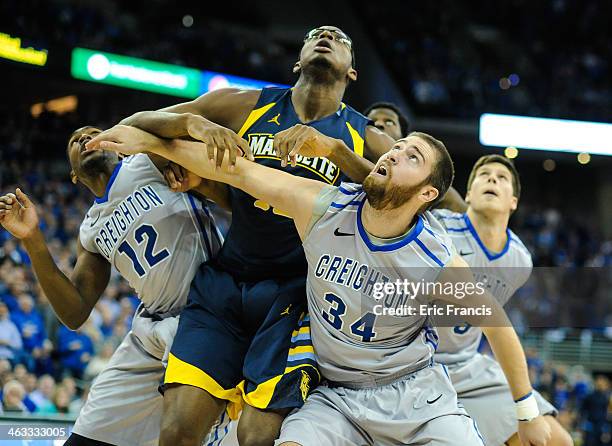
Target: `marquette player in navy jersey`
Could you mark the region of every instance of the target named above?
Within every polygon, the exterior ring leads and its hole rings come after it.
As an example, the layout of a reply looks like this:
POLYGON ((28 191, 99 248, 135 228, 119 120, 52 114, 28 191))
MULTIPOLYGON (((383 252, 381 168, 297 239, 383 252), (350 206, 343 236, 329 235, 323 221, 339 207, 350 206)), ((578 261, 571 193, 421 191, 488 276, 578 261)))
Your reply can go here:
MULTIPOLYGON (((442 209, 433 211, 450 236, 457 251, 473 270, 476 277, 486 277, 492 293, 501 305, 505 304, 520 287, 527 281, 532 269, 531 255, 518 237, 508 227, 510 216, 517 207, 521 189, 518 171, 510 160, 500 155, 486 155, 477 160, 468 178, 465 213, 459 213, 442 209)), ((440 343, 435 356, 436 361, 446 365, 459 398, 468 412, 476 421, 486 443, 492 445, 521 444, 516 434, 518 425, 515 415, 511 392, 500 365, 490 357, 479 354, 478 349, 482 336, 482 329, 465 324, 460 326, 439 328, 440 343)), ((549 445, 571 445, 572 441, 569 435, 554 418, 558 411, 535 390, 532 397, 537 401, 540 412, 551 428, 552 435, 549 445)))
MULTIPOLYGON (((101 151, 85 152, 85 143, 102 131, 94 127, 84 127, 73 132, 68 142, 67 153, 71 167, 71 179, 87 187, 96 197, 80 227, 76 263, 69 278, 59 270, 47 248, 39 223, 35 206, 22 191, 0 197, 0 224, 23 243, 31 259, 34 272, 60 320, 69 328, 76 329, 87 319, 108 283, 112 265, 128 280, 142 302, 133 320, 131 329, 113 355, 108 365, 96 378, 66 445, 154 446, 158 444, 162 409, 162 398, 158 390, 167 357, 178 322, 177 315, 185 304, 191 279, 200 265, 219 250, 222 239, 215 226, 205 202, 194 196, 171 192, 160 172, 167 161, 156 156, 141 154, 121 159, 115 154, 101 151)), ((197 190, 215 199, 215 186, 204 182, 197 190)))
POLYGON ((363 113, 366 117, 370 119, 378 129, 390 136, 394 141, 407 136, 410 128, 409 123, 407 118, 397 105, 389 102, 377 102, 370 105, 363 113))
MULTIPOLYGON (((198 444, 229 400, 232 417, 243 398, 246 404, 240 419, 238 435, 242 445, 271 444, 278 434, 282 420, 289 411, 302 405, 308 392, 320 381, 304 317, 306 310, 305 288, 306 262, 298 234, 291 221, 281 210, 236 188, 228 189, 232 208, 232 223, 223 248, 215 260, 203 266, 194 281, 188 306, 182 314, 165 377, 165 413, 162 423, 161 444, 198 444), (299 336, 292 333, 301 325, 299 336)), ((392 140, 369 123, 368 119, 341 101, 347 86, 357 79, 351 38, 334 26, 323 26, 308 32, 293 71, 299 76, 293 89, 269 88, 258 90, 223 89, 206 94, 196 100, 155 112, 141 112, 121 122, 167 138, 190 138, 205 142, 210 162, 219 165, 226 151, 232 164, 241 153, 260 164, 332 185, 348 178, 360 183, 374 166, 369 160, 375 160, 392 145, 392 140), (309 145, 327 143, 328 150, 323 157, 308 156, 309 145)))
MULTIPOLYGON (((227 160, 220 170, 209 165, 203 144, 181 140, 167 141, 132 127, 118 126, 98 137, 97 146, 106 150, 135 152, 150 151, 191 169, 202 177, 225 182, 269 203, 291 217, 302 240, 309 266, 307 291, 309 315, 294 332, 295 340, 310 330, 319 368, 329 384, 316 388, 301 409, 293 412, 284 422, 277 445, 324 445, 483 444, 476 426, 459 403, 450 379, 441 365, 434 365, 433 359, 438 337, 425 310, 400 314, 394 311, 403 308, 408 297, 392 292, 383 297, 375 295, 376 284, 389 285, 399 280, 434 282, 453 285, 473 283, 473 277, 465 262, 454 251, 449 238, 438 221, 427 209, 438 201, 450 186, 454 172, 450 156, 441 142, 426 134, 414 133, 396 142, 392 150, 382 156, 362 186, 344 183, 339 187, 295 176, 238 158, 233 171, 226 170, 227 160)), ((483 328, 505 374, 516 403, 520 437, 525 445, 544 445, 550 437, 550 428, 542 418, 534 401, 525 358, 518 338, 497 301, 487 292, 464 286, 465 295, 461 300, 437 290, 422 292, 428 310, 432 300, 445 300, 466 309, 488 307, 494 316, 484 321, 494 326, 483 328)), ((327 143, 309 145, 305 156, 323 156, 329 151, 327 143)), ((484 322, 479 317, 469 317, 470 322, 484 322)))

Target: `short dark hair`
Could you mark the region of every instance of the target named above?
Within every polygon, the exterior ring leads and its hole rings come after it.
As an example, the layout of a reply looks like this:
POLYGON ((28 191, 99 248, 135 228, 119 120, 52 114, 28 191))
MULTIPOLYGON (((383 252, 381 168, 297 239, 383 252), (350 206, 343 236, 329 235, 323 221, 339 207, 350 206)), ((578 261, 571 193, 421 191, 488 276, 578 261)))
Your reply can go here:
POLYGON ((390 102, 375 102, 365 109, 363 113, 366 117, 373 109, 388 109, 392 111, 397 114, 400 126, 402 137, 406 137, 410 129, 410 125, 408 120, 405 114, 401 110, 398 106, 390 102))
MULTIPOLYGON (((72 138, 74 135, 87 129, 99 129, 102 127, 98 127, 91 125, 86 125, 84 126, 79 128, 70 133, 70 134, 67 141, 69 142, 72 138)), ((66 154, 69 158, 70 145, 67 144, 66 150, 66 154)))
POLYGON ((521 192, 521 187, 519 174, 513 162, 507 157, 497 154, 492 154, 490 155, 486 155, 479 158, 474 165, 471 171, 468 179, 467 190, 469 191, 474 180, 478 169, 484 165, 492 163, 499 163, 508 168, 512 175, 513 195, 519 200, 521 192))
POLYGON ((406 136, 415 136, 420 138, 427 142, 437 153, 437 159, 432 168, 432 172, 426 181, 438 190, 438 197, 434 200, 425 206, 424 210, 434 207, 442 200, 451 186, 455 175, 454 166, 452 159, 448 151, 443 142, 426 133, 414 131, 406 136))

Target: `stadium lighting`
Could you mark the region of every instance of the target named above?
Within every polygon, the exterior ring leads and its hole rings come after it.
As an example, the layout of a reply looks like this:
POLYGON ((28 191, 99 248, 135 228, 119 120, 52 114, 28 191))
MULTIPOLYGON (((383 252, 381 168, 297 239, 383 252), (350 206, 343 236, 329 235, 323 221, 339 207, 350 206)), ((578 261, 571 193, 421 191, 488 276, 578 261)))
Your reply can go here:
POLYGON ((493 114, 486 113, 480 116, 479 140, 481 144, 486 146, 505 147, 511 146, 523 149, 527 149, 605 155, 612 155, 612 124, 596 122, 579 121, 493 114))
POLYGON ((285 86, 257 80, 208 71, 202 71, 195 69, 137 58, 79 48, 75 48, 72 52, 71 70, 72 76, 78 79, 109 84, 117 86, 188 98, 194 98, 204 93, 220 88, 229 87, 258 89, 267 86, 285 86))
POLYGON ((12 36, 4 33, 0 33, 0 57, 14 61, 33 65, 42 66, 46 65, 49 50, 45 49, 38 50, 31 47, 23 48, 21 38, 12 36))

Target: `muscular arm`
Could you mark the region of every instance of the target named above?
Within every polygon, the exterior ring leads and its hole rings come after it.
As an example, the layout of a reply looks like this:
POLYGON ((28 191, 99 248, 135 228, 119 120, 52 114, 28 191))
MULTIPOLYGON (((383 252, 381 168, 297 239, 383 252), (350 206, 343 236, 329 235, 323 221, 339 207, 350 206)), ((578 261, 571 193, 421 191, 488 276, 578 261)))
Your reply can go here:
POLYGON ((227 170, 227 156, 224 160, 221 169, 215 169, 207 160, 206 153, 199 143, 181 140, 174 140, 168 143, 159 139, 159 144, 154 145, 150 150, 187 168, 199 176, 215 181, 225 183, 242 190, 254 197, 265 201, 294 220, 298 232, 303 238, 311 218, 316 199, 320 192, 326 185, 321 182, 296 176, 274 169, 259 165, 243 158, 237 158, 233 173, 227 170))
POLYGON ((260 96, 260 90, 244 90, 233 88, 226 88, 217 90, 207 93, 192 101, 175 105, 156 111, 142 111, 122 120, 120 124, 132 126, 164 138, 181 138, 189 136, 189 127, 196 121, 212 122, 237 132, 241 127, 260 96))
MULTIPOLYGON (((484 306, 492 309, 493 316, 484 322, 494 326, 484 327, 482 318, 475 318, 465 317, 468 322, 481 327, 491 346, 496 358, 500 364, 508 381, 514 399, 518 399, 529 393, 532 389, 529 378, 526 360, 521 343, 504 310, 495 298, 487 290, 480 294, 477 288, 468 294, 466 286, 466 296, 462 299, 458 299, 453 295, 443 294, 435 298, 457 305, 473 308, 484 306)), ((438 281, 442 283, 475 283, 474 277, 467 263, 458 255, 454 255, 449 264, 440 274, 438 281)))
POLYGON ((58 317, 69 328, 74 330, 81 326, 85 321, 107 285, 110 277, 110 264, 101 257, 85 250, 79 242, 78 247, 77 260, 70 279, 63 274, 55 263, 48 249, 41 231, 36 231, 30 238, 23 239, 23 243, 31 259, 33 268, 37 278, 58 317))
POLYGON ((364 149, 364 155, 363 158, 351 150, 341 141, 337 149, 332 152, 328 158, 335 164, 353 181, 361 184, 374 167, 380 156, 390 150, 394 142, 389 136, 385 134, 375 127, 368 125, 366 128, 366 135, 364 149))

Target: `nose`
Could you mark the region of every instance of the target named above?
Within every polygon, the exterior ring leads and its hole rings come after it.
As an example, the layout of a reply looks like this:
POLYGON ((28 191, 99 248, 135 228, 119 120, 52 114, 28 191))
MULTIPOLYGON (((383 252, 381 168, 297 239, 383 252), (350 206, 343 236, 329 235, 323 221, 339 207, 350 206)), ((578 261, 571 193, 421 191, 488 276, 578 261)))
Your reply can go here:
POLYGON ((385 127, 384 122, 383 120, 377 120, 374 122, 374 126, 379 129, 383 131, 384 131, 385 127))
POLYGON ((490 175, 487 180, 488 182, 496 184, 497 183, 497 179, 494 175, 490 175))
POLYGON ((329 30, 323 30, 319 36, 319 38, 326 38, 331 40, 335 40, 335 37, 333 32, 329 30))
POLYGON ((393 164, 396 164, 398 161, 397 155, 393 152, 392 152, 388 155, 387 159, 393 164))

